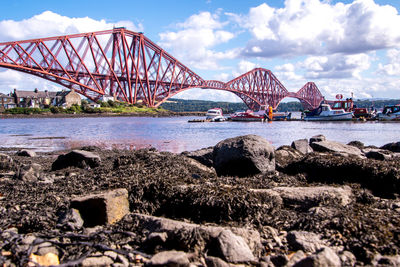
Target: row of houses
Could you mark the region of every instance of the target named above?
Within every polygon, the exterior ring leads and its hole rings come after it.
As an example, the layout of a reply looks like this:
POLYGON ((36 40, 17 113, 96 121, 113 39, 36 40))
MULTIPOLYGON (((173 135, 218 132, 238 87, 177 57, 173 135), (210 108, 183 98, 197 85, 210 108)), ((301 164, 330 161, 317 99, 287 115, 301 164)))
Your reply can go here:
POLYGON ((0 93, 0 110, 18 107, 45 108, 52 106, 58 106, 68 108, 75 104, 81 105, 81 96, 73 90, 51 91, 39 91, 37 88, 33 91, 26 91, 13 89, 15 90, 9 94, 4 94, 0 93))

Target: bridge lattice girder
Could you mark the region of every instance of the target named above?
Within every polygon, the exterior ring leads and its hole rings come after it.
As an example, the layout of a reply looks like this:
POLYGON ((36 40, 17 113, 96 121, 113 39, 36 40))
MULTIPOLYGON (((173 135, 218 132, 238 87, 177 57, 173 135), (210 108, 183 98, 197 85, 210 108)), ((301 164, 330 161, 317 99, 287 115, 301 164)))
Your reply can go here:
POLYGON ((142 34, 129 31, 122 28, 112 30, 23 41, 0 43, 0 66, 13 69, 35 75, 62 85, 92 99, 96 100, 105 94, 115 96, 118 100, 130 103, 135 103, 141 99, 147 106, 155 106, 159 102, 185 89, 201 86, 205 81, 200 77, 148 39, 142 34))
POLYGON ((149 107, 156 107, 175 94, 191 88, 207 88, 230 91, 240 97, 250 109, 256 110, 263 106, 271 106, 275 109, 282 99, 288 96, 297 98, 308 107, 317 107, 323 98, 314 83, 308 83, 296 93, 289 92, 273 74, 269 69, 257 68, 242 75, 226 83, 213 80, 206 81, 192 71, 143 35, 123 28, 117 28, 112 30, 19 41, 0 43, 0 67, 12 69, 34 75, 51 81, 71 89, 95 101, 103 95, 109 95, 120 101, 131 103, 137 103, 141 101, 149 107))
POLYGON ((304 108, 309 109, 315 108, 319 106, 320 104, 324 99, 323 95, 321 93, 317 87, 314 82, 308 82, 296 93, 296 97, 300 100, 303 105, 304 108))

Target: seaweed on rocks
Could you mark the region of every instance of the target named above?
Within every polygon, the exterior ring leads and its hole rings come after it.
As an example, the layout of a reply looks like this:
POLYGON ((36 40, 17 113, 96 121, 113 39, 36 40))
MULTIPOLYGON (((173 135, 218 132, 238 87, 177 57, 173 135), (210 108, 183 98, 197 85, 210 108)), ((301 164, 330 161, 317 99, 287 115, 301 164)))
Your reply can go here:
POLYGON ((260 233, 264 247, 261 251, 260 263, 270 252, 273 259, 290 255, 291 249, 286 240, 286 233, 293 230, 306 231, 320 235, 327 245, 339 251, 347 250, 356 256, 357 264, 370 264, 378 253, 384 255, 400 255, 400 236, 399 159, 380 161, 339 156, 332 153, 309 153, 287 164, 282 164, 280 170, 246 177, 226 176, 218 177, 214 169, 204 165, 184 155, 147 149, 133 151, 123 150, 104 150, 94 147, 82 149, 89 150, 101 157, 101 163, 98 167, 72 166, 52 171, 51 166, 58 156, 70 151, 41 153, 31 158, 9 154, 13 161, 12 171, 16 173, 18 169, 30 164, 40 164, 41 169, 36 181, 19 180, 14 174, 0 177, 0 262, 6 265, 25 265, 32 255, 51 251, 57 254, 62 265, 69 266, 83 264, 87 258, 100 260, 107 257, 115 263, 129 263, 142 265, 155 253, 165 249, 184 249, 189 253, 195 253, 195 260, 201 263, 206 255, 219 256, 214 250, 215 243, 204 244, 196 232, 177 231, 167 238, 170 242, 162 243, 163 233, 154 233, 132 217, 132 213, 168 218, 184 222, 223 227, 234 227, 256 230, 260 233), (66 227, 59 218, 71 211, 71 198, 124 187, 129 194, 130 213, 117 223, 89 228, 84 226, 66 227), (303 203, 285 199, 283 189, 307 188, 311 190, 322 187, 345 188, 349 195, 345 203, 340 204, 327 193, 321 193, 316 202, 308 200, 303 203), (268 226, 278 233, 273 242, 265 231, 268 226))

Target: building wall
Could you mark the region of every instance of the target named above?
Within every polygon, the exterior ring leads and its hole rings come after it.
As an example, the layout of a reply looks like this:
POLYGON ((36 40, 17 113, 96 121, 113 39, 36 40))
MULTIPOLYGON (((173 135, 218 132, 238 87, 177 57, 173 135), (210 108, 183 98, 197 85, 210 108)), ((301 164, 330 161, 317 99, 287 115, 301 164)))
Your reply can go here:
POLYGON ((65 98, 66 108, 70 107, 74 104, 81 105, 81 98, 79 94, 74 91, 72 91, 66 95, 65 98))

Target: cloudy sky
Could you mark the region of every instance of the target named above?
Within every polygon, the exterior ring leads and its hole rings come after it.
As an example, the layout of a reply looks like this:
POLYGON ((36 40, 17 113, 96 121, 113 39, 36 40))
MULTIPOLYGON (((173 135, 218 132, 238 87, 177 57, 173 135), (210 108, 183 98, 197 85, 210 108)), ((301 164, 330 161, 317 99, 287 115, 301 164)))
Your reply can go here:
MULTIPOLYGON (((314 81, 327 99, 333 99, 337 93, 349 97, 353 94, 356 99, 373 98, 400 98, 400 0, 288 0, 284 1, 270 0, 259 1, 205 0, 190 1, 186 0, 152 1, 121 0, 107 1, 72 0, 66 1, 43 0, 39 1, 18 0, 3 5, 0 17, 0 42, 110 29, 116 26, 123 26, 134 31, 140 31, 206 80, 228 81, 256 67, 270 69, 289 91, 296 92, 308 81, 314 81)), ((42 89, 54 90, 59 89, 58 85, 14 71, 0 68, 0 92, 7 93, 14 88, 25 90, 42 89)), ((232 101, 241 101, 232 94, 215 90, 191 89, 176 96, 181 98, 232 101)))

